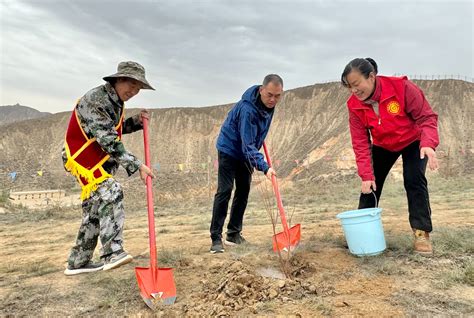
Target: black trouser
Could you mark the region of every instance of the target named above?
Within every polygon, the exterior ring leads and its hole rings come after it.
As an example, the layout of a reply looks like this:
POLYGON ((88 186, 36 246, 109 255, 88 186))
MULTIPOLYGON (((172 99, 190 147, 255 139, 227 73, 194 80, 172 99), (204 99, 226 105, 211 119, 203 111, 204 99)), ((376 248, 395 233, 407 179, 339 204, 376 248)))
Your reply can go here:
MULTIPOLYGON (((377 191, 375 193, 378 201, 380 198, 384 182, 390 170, 400 155, 402 155, 403 163, 403 170, 404 186, 407 194, 409 215, 409 221, 412 228, 430 232, 432 231, 431 214, 428 191, 427 182, 425 175, 427 162, 427 158, 420 159, 419 140, 402 149, 400 152, 392 152, 376 146, 372 146, 372 159, 377 191)), ((359 209, 373 207, 375 206, 375 199, 373 194, 361 194, 359 202, 359 209)))
POLYGON ((233 188, 234 180, 236 187, 230 213, 230 219, 227 228, 227 235, 241 234, 244 213, 247 205, 253 169, 249 164, 244 161, 236 159, 226 154, 218 151, 218 187, 214 199, 213 212, 210 230, 212 240, 216 240, 221 239, 223 227, 227 213, 228 205, 233 188))

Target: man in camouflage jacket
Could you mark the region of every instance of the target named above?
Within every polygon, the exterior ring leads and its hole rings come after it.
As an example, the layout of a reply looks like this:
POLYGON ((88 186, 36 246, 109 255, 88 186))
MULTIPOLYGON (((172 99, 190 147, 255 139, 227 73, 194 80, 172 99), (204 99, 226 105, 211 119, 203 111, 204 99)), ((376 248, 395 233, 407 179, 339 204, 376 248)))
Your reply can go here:
POLYGON ((87 92, 78 102, 73 112, 66 136, 63 158, 66 170, 70 171, 77 178, 83 189, 82 196, 83 218, 75 244, 70 253, 65 274, 70 275, 112 269, 133 261, 133 257, 123 250, 123 236, 124 212, 122 187, 113 177, 120 165, 125 169, 129 176, 138 171, 144 182, 148 175, 153 176, 152 171, 134 155, 126 150, 121 140, 121 135, 142 129, 142 118, 149 118, 148 110, 143 110, 137 115, 123 121, 124 103, 137 94, 142 89, 153 89, 145 78, 145 70, 140 64, 128 61, 119 64, 117 73, 103 78, 106 83, 87 92), (91 261, 99 236, 102 244, 100 251, 101 263, 95 263, 91 261))

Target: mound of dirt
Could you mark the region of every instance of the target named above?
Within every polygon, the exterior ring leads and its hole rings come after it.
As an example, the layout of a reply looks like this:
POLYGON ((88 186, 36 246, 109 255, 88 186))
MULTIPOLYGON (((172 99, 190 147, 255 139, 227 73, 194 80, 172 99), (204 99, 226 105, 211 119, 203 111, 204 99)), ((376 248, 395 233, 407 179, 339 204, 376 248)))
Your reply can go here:
MULTIPOLYGON (((190 302, 186 305, 185 311, 189 313, 195 313, 206 316, 227 316, 236 312, 246 310, 242 313, 257 313, 262 305, 266 302, 273 301, 285 303, 302 298, 309 295, 317 295, 324 294, 327 290, 310 282, 306 282, 299 278, 291 279, 275 279, 261 276, 251 267, 238 260, 227 264, 214 265, 200 282, 202 287, 202 291, 196 294, 190 302)), ((308 270, 310 266, 301 260, 295 259, 291 265, 296 267, 293 272, 300 274, 308 270)))

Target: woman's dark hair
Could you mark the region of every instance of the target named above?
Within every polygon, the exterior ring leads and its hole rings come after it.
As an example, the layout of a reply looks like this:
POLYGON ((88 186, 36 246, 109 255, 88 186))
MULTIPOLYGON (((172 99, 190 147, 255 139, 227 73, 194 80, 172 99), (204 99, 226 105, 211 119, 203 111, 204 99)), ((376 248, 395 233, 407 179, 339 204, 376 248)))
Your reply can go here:
POLYGON ((370 73, 372 72, 377 75, 378 69, 376 62, 371 58, 356 58, 349 62, 346 66, 341 76, 341 82, 343 86, 348 87, 349 85, 346 78, 347 76, 351 71, 355 69, 361 73, 365 78, 368 78, 370 73))

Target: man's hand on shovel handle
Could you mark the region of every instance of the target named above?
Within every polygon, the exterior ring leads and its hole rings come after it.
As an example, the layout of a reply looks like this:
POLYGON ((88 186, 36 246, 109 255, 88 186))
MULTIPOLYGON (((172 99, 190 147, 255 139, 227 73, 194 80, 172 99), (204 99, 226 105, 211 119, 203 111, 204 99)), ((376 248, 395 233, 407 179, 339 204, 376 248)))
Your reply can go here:
POLYGON ((142 164, 139 169, 141 179, 142 179, 145 184, 146 184, 146 182, 147 176, 151 176, 153 179, 155 176, 150 168, 143 164, 142 164))
POLYGON ((265 174, 267 178, 271 181, 272 177, 272 175, 275 175, 276 177, 276 173, 274 169, 270 167, 266 173, 267 174, 265 174))

